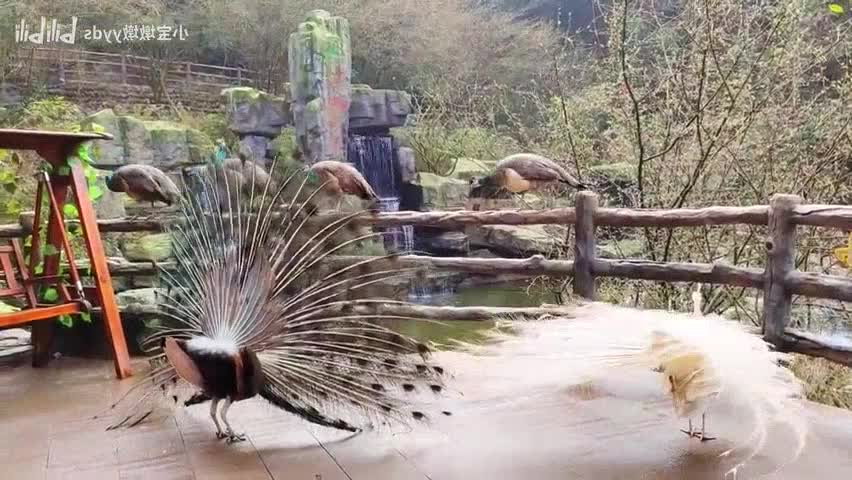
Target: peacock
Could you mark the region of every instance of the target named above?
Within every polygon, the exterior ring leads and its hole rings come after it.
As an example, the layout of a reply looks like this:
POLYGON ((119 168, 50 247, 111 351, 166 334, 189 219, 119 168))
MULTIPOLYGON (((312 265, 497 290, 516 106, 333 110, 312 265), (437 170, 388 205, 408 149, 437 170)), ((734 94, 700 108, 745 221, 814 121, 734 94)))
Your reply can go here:
POLYGON ((348 194, 356 196, 362 200, 368 201, 370 210, 374 212, 378 210, 380 201, 374 190, 360 172, 352 164, 336 161, 327 160, 318 162, 307 168, 309 175, 316 176, 316 180, 324 185, 323 191, 337 199, 336 209, 339 210, 344 195, 348 194))
MULTIPOLYGON (((259 165, 252 161, 248 160, 241 154, 236 158, 229 158, 229 151, 223 139, 218 139, 215 148, 209 159, 207 166, 207 174, 215 180, 214 184, 219 190, 218 197, 222 203, 219 208, 225 208, 228 202, 235 203, 237 197, 248 195, 259 195, 271 180, 269 173, 259 165)), ((270 187, 274 189, 275 185, 271 183, 270 187)))
POLYGON ((489 193, 493 195, 502 190, 521 195, 529 191, 538 190, 555 185, 564 184, 579 190, 588 188, 572 176, 564 167, 549 159, 539 155, 523 153, 508 156, 497 162, 494 173, 487 176, 470 178, 470 197, 489 193))
POLYGON ((142 344, 154 352, 152 371, 110 408, 111 429, 136 426, 160 407, 180 407, 208 401, 217 436, 233 443, 246 438, 233 430, 227 416, 232 403, 259 396, 277 407, 317 425, 354 432, 378 426, 429 420, 430 413, 412 406, 412 393, 438 395, 444 390, 444 368, 431 362, 431 347, 386 326, 388 321, 425 319, 378 313, 383 305, 401 302, 373 293, 373 288, 390 278, 413 274, 414 270, 397 267, 394 255, 374 257, 351 264, 334 263, 331 257, 374 233, 361 234, 353 222, 362 212, 355 212, 320 223, 308 205, 318 190, 308 191, 305 173, 297 171, 274 188, 271 178, 249 195, 230 197, 230 183, 218 181, 223 169, 216 169, 211 176, 201 178, 199 192, 181 198, 181 219, 170 227, 177 269, 159 273, 166 290, 159 305, 168 322, 153 331, 142 344), (290 191, 306 202, 286 201, 290 191), (225 208, 204 208, 208 205, 219 205, 225 208))
POLYGON ((170 206, 178 202, 181 196, 181 192, 176 185, 165 173, 153 166, 138 164, 128 164, 120 167, 105 179, 108 189, 115 192, 123 192, 138 202, 149 202, 153 205, 158 201, 170 206))
MULTIPOLYGON (((687 423, 682 433, 701 444, 725 437, 721 457, 736 460, 733 470, 761 452, 771 432, 792 432, 791 451, 786 460, 793 461, 803 450, 807 433, 799 400, 802 393, 800 382, 780 363, 785 355, 771 350, 765 342, 738 323, 719 316, 632 309, 603 303, 592 302, 574 307, 566 316, 530 321, 509 320, 490 333, 493 341, 478 345, 464 344, 463 350, 481 359, 476 366, 494 378, 482 378, 479 387, 485 391, 506 389, 505 396, 510 397, 521 391, 552 392, 555 396, 574 386, 584 385, 594 388, 620 388, 612 382, 629 381, 629 388, 644 384, 660 398, 671 402, 673 414, 687 423), (725 425, 739 424, 748 434, 711 430, 713 417, 725 425), (733 410, 717 409, 719 405, 734 406, 733 410), (537 372, 533 375, 521 377, 519 372, 537 372), (733 411, 737 417, 721 418, 733 411)), ((656 421, 649 413, 647 422, 656 421)))

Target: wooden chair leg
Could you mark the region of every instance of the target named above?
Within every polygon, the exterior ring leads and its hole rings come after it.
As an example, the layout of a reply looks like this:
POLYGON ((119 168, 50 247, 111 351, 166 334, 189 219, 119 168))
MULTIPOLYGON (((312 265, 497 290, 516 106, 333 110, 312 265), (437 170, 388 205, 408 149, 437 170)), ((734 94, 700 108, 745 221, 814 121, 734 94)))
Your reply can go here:
MULTIPOLYGON (((55 324, 54 318, 32 323, 33 353, 33 367, 45 367, 49 363, 51 356, 51 349, 55 324)), ((45 256, 43 272, 45 276, 55 275, 58 273, 62 247, 62 238, 63 218, 57 218, 52 212, 48 214, 47 243, 53 247, 55 254, 45 256)), ((57 203, 62 204, 65 200, 67 193, 69 181, 69 176, 58 176, 51 179, 51 184, 44 187, 53 189, 53 195, 57 203)))
POLYGON ((37 321, 32 323, 33 367, 44 367, 49 363, 51 356, 51 347, 53 338, 54 320, 51 319, 47 320, 37 321))
POLYGON ((116 302, 103 246, 99 232, 93 207, 88 197, 86 179, 78 164, 71 167, 71 184, 76 200, 79 217, 90 262, 92 275, 95 282, 97 299, 101 307, 102 315, 106 336, 112 351, 116 375, 120 380, 132 375, 129 355, 121 321, 116 302))

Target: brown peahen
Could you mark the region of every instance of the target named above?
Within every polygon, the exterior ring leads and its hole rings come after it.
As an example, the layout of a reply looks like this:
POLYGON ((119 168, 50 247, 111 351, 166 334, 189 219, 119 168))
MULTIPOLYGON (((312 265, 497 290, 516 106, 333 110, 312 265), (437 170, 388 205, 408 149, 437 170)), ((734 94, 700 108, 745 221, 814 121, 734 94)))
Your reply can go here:
POLYGON ((134 426, 147 418, 157 406, 181 406, 211 400, 210 414, 217 428, 217 436, 231 442, 245 439, 230 427, 227 411, 235 403, 258 395, 274 405, 315 424, 350 431, 395 423, 429 419, 426 411, 410 406, 412 392, 436 394, 443 390, 443 368, 430 364, 430 347, 385 326, 388 321, 423 319, 376 313, 383 304, 400 303, 372 292, 387 279, 415 273, 395 265, 394 256, 372 257, 350 265, 333 261, 333 256, 375 234, 362 234, 353 222, 360 213, 337 216, 326 222, 318 222, 311 203, 318 190, 308 191, 304 172, 298 172, 273 189, 271 178, 253 194, 232 196, 234 201, 221 200, 220 195, 230 196, 228 181, 223 193, 216 177, 224 169, 215 169, 211 177, 202 179, 200 191, 181 200, 182 219, 171 227, 177 270, 161 272, 162 283, 169 289, 159 305, 169 320, 144 342, 157 350, 154 370, 112 407, 117 420, 110 428, 134 426), (226 208, 204 208, 208 205, 220 205, 226 208))
POLYGON ((559 185, 567 185, 578 190, 586 189, 587 187, 572 176, 564 167, 545 157, 533 154, 522 153, 508 156, 499 161, 495 167, 495 173, 482 177, 475 177, 470 180, 470 196, 474 197, 490 192, 502 190, 521 195, 527 192, 559 185))
POLYGON ((170 206, 180 201, 181 193, 177 186, 165 173, 153 166, 138 164, 131 164, 120 167, 105 179, 107 187, 112 191, 125 193, 137 202, 151 202, 152 206, 158 201, 170 206))
POLYGON ((324 186, 322 190, 338 200, 337 209, 338 211, 344 194, 354 195, 361 199, 369 202, 369 208, 375 212, 379 207, 379 198, 362 174, 352 164, 329 160, 315 163, 308 168, 309 175, 315 175, 324 186))

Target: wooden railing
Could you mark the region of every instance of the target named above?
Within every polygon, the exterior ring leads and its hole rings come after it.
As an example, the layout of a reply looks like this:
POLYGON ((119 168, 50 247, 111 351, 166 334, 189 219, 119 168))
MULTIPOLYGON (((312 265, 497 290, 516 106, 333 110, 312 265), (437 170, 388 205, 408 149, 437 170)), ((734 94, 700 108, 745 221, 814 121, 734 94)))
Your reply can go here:
MULTIPOLYGON (((582 192, 577 194, 575 208, 536 210, 397 212, 359 217, 356 222, 378 226, 413 225, 455 229, 473 225, 503 224, 508 225, 561 224, 575 227, 574 260, 551 260, 539 255, 524 259, 405 256, 399 258, 399 266, 418 266, 441 270, 489 274, 516 274, 528 276, 574 276, 574 292, 587 299, 595 299, 595 278, 608 277, 671 282, 697 282, 763 289, 763 337, 778 349, 826 358, 852 367, 852 346, 790 328, 792 296, 797 295, 852 302, 852 278, 841 276, 796 271, 794 267, 796 226, 803 225, 852 230, 852 207, 832 205, 801 205, 798 196, 774 195, 768 206, 734 207, 713 207, 694 209, 627 209, 599 208, 596 193, 582 192), (600 226, 621 227, 655 227, 670 228, 736 224, 769 226, 766 241, 767 262, 764 270, 725 264, 655 262, 642 259, 605 259, 596 257, 596 228, 600 226)), ((435 307, 398 307, 417 308, 419 314, 443 319, 472 320, 491 318, 494 313, 522 313, 527 310, 535 314, 560 312, 558 306, 532 309, 504 309, 435 307)), ((170 219, 102 219, 98 223, 101 232, 163 231, 170 219)), ((146 263, 112 262, 109 270, 115 275, 155 274, 155 266, 146 263)), ((26 228, 19 225, 0 225, 0 237, 21 237, 27 234, 26 228)), ((329 261, 349 263, 357 261, 362 257, 336 257, 329 261)), ((320 215, 314 221, 327 223, 341 215, 320 215)), ((159 268, 169 268, 170 264, 160 264, 159 268)))
POLYGON ((195 102, 201 109, 210 110, 211 100, 219 101, 218 97, 221 89, 233 86, 255 86, 255 72, 241 68, 176 61, 161 63, 152 58, 120 53, 112 53, 43 47, 20 50, 18 55, 19 65, 16 76, 18 82, 31 83, 38 79, 45 81, 58 93, 71 97, 97 94, 105 100, 135 100, 153 102, 165 101, 164 95, 172 96, 189 107, 195 102))

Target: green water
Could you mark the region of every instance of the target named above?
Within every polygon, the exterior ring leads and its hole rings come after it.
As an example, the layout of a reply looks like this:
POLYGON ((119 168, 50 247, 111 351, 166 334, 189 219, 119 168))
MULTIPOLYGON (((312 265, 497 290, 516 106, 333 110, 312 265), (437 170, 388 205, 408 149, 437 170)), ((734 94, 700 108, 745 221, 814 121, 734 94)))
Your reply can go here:
MULTIPOLYGON (((534 291, 528 294, 526 290, 527 286, 526 282, 512 282, 463 288, 454 293, 434 296, 426 301, 416 302, 439 306, 474 306, 515 307, 538 306, 544 303, 553 303, 546 295, 534 291)), ((493 321, 455 321, 437 322, 405 321, 396 323, 393 327, 403 333, 423 341, 429 341, 441 344, 446 344, 451 340, 468 341, 475 341, 480 338, 482 333, 493 326, 493 321)))

